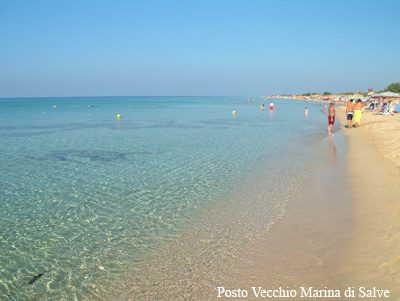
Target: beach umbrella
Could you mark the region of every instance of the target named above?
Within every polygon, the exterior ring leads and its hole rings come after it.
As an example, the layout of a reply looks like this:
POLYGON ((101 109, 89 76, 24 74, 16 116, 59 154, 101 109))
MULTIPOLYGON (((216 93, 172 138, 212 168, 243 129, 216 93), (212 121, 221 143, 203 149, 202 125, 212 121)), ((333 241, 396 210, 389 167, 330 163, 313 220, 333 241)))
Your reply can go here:
POLYGON ((396 93, 388 91, 386 92, 385 92, 378 94, 371 95, 371 97, 375 97, 392 98, 399 98, 400 96, 400 94, 398 93, 396 93))

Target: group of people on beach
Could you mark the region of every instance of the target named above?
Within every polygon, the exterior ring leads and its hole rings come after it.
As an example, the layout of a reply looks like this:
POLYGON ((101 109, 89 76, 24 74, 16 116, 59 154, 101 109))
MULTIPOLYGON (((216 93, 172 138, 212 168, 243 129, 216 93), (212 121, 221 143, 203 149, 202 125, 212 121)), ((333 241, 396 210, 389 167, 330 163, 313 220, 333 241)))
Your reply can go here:
POLYGON ((348 124, 348 129, 351 129, 353 126, 353 121, 354 119, 355 126, 359 128, 361 120, 363 109, 363 104, 360 98, 354 105, 353 100, 354 99, 351 99, 346 108, 346 112, 348 124))
MULTIPOLYGON (((360 126, 363 109, 363 104, 360 98, 357 101, 355 105, 352 98, 347 105, 346 109, 346 113, 348 124, 348 129, 351 129, 353 126, 353 120, 355 124, 356 129, 360 126)), ((331 102, 329 107, 328 110, 328 134, 331 135, 332 133, 332 128, 334 124, 335 120, 335 111, 334 107, 335 103, 331 102)))

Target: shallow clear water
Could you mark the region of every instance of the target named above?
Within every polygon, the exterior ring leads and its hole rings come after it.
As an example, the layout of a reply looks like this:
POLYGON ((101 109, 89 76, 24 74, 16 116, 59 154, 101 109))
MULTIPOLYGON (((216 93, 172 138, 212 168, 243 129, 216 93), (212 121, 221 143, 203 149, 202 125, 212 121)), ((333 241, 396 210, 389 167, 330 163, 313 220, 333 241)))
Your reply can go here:
POLYGON ((322 113, 320 105, 308 104, 310 112, 307 119, 304 115, 304 103, 287 100, 276 100, 274 112, 260 110, 262 99, 250 103, 245 98, 207 97, 104 97, 88 98, 0 99, 0 298, 38 298, 47 299, 104 297, 112 283, 124 278, 126 270, 131 270, 187 231, 200 232, 202 215, 208 215, 207 236, 215 230, 214 224, 227 231, 219 234, 221 247, 214 246, 216 251, 226 247, 231 239, 241 240, 260 233, 284 213, 285 202, 301 192, 301 186, 318 160, 316 146, 326 134, 326 115, 322 113), (225 221, 245 220, 236 225, 225 221))

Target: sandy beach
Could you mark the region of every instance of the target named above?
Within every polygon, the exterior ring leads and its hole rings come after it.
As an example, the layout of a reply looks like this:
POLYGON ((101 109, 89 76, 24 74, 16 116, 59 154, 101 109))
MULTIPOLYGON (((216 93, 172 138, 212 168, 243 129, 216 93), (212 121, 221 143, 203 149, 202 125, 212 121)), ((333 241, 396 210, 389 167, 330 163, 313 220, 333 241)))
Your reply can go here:
MULTIPOLYGON (((387 116, 369 112, 364 112, 360 127, 351 129, 343 128, 343 133, 348 137, 349 151, 347 157, 347 168, 352 191, 354 196, 352 207, 352 215, 354 222, 354 226, 349 234, 349 242, 345 250, 344 259, 340 268, 341 272, 337 280, 344 286, 365 287, 390 290, 390 300, 400 300, 400 204, 399 200, 400 192, 400 128, 399 115, 387 116)), ((345 107, 339 107, 336 113, 342 124, 346 124, 345 115, 345 107)))

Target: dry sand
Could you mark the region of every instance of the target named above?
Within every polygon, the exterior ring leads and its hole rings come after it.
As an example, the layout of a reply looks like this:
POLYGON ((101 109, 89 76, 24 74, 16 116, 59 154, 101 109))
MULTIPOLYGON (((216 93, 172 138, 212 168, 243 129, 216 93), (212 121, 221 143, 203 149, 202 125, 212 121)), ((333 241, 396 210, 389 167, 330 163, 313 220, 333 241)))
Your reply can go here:
MULTIPOLYGON (((390 300, 400 300, 400 128, 399 115, 388 116, 365 112, 362 118, 360 127, 351 129, 343 128, 343 133, 348 136, 349 150, 347 161, 349 179, 355 198, 352 206, 355 224, 350 234, 351 239, 345 250, 344 259, 340 267, 340 272, 336 280, 344 286, 364 287, 390 290, 390 300)), ((347 124, 345 118, 345 107, 339 107, 337 111, 337 116, 343 124, 347 124)))

